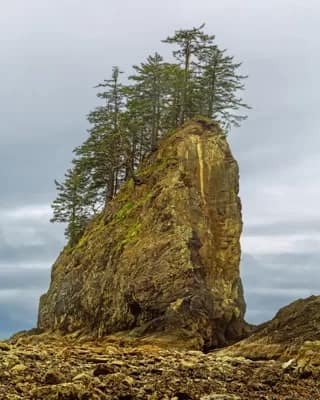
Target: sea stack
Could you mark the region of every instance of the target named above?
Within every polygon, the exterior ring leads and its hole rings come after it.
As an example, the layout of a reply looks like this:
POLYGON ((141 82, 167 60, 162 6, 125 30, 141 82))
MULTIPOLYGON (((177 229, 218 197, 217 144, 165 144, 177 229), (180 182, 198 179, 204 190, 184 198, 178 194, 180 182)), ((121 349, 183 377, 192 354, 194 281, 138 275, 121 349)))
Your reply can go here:
POLYGON ((216 122, 198 118, 187 123, 175 132, 160 141, 158 148, 142 163, 134 179, 128 180, 106 209, 90 223, 80 241, 74 247, 66 246, 53 266, 50 288, 40 299, 38 329, 68 333, 77 331, 99 337, 116 333, 140 337, 153 337, 199 349, 212 348, 224 345, 242 337, 247 326, 244 321, 245 305, 239 271, 240 253, 240 237, 242 226, 238 165, 232 155, 224 133, 216 122))

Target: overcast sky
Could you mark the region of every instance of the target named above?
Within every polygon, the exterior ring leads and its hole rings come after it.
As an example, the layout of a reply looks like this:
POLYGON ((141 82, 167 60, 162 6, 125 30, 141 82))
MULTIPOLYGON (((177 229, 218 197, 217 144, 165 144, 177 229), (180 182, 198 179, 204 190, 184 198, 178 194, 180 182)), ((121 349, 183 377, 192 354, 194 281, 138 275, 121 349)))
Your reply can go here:
POLYGON ((50 224, 50 203, 55 195, 54 178, 61 178, 72 157, 72 149, 85 138, 87 126, 86 115, 96 104, 94 85, 108 77, 113 65, 118 65, 125 71, 130 71, 130 65, 139 63, 156 50, 166 56, 171 50, 159 41, 177 29, 196 26, 206 21, 208 32, 216 35, 216 42, 243 63, 243 72, 249 74, 245 98, 252 107, 248 119, 240 129, 234 129, 228 138, 240 166, 244 227, 242 242, 243 253, 241 267, 247 303, 247 319, 251 322, 261 322, 271 318, 278 309, 297 298, 319 293, 320 282, 320 215, 319 160, 320 134, 319 102, 320 84, 320 3, 316 0, 272 0, 268 1, 246 0, 225 0, 218 2, 210 0, 120 0, 116 1, 96 0, 2 0, 0 18, 0 186, 0 337, 5 337, 15 331, 35 326, 39 295, 47 289, 50 276, 50 267, 64 244, 63 229, 50 224))

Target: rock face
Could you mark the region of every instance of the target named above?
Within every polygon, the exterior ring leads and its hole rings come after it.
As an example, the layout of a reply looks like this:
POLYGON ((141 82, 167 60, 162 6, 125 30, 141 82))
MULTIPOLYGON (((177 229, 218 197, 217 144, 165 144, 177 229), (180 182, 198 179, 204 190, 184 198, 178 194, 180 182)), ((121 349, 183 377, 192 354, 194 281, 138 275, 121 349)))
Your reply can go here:
POLYGON ((305 353, 309 356, 313 351, 319 361, 320 337, 320 296, 311 296, 305 299, 299 299, 279 310, 272 320, 257 327, 255 332, 249 337, 223 350, 225 354, 236 356, 240 355, 254 360, 269 359, 278 359, 287 360, 295 358, 299 360, 305 360, 305 353))
POLYGON ((121 331, 139 336, 150 335, 169 338, 176 342, 187 342, 194 348, 208 348, 223 345, 242 336, 245 330, 244 316, 245 306, 239 272, 240 249, 239 240, 242 227, 240 201, 238 195, 238 166, 231 153, 224 135, 216 123, 198 119, 190 122, 160 143, 159 149, 145 161, 137 174, 135 181, 129 180, 107 209, 92 222, 75 248, 66 247, 53 266, 50 290, 40 299, 38 327, 45 330, 55 330, 66 333, 78 330, 100 336, 121 331))

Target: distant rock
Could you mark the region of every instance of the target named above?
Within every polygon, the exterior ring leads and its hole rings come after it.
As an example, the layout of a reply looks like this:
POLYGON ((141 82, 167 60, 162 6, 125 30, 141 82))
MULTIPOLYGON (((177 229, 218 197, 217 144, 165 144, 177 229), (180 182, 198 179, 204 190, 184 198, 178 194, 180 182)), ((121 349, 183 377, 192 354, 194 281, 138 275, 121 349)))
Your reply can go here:
POLYGON ((247 328, 244 319, 245 305, 239 273, 240 250, 239 239, 242 228, 240 200, 238 196, 239 184, 238 166, 231 153, 224 134, 215 122, 199 119, 190 122, 173 134, 161 141, 158 150, 145 161, 138 172, 135 180, 129 180, 107 209, 91 223, 75 248, 66 247, 53 266, 51 283, 48 293, 42 296, 39 308, 38 329, 66 333, 77 332, 102 336, 117 332, 138 336, 154 336, 175 344, 200 349, 221 346, 243 337, 247 328))
POLYGON ((306 354, 306 348, 310 357, 310 362, 314 364, 315 354, 320 366, 319 350, 320 330, 320 296, 311 296, 305 299, 299 299, 279 310, 272 320, 257 327, 254 333, 249 337, 223 350, 224 354, 235 356, 240 355, 254 360, 269 359, 277 359, 288 360, 298 358, 300 367, 304 363, 308 364, 306 354))

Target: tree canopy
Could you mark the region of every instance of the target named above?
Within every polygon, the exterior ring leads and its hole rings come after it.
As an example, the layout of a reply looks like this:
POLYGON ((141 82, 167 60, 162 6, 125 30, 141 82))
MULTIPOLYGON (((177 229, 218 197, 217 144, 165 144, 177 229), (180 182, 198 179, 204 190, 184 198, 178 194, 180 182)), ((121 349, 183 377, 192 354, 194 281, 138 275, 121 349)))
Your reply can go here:
POLYGON ((205 25, 177 31, 173 35, 166 38, 163 42, 174 46, 172 61, 167 61, 157 52, 147 57, 146 61, 132 67, 132 73, 123 81, 123 73, 117 65, 113 67, 110 78, 97 85, 97 96, 103 103, 87 114, 90 125, 87 139, 74 150, 75 157, 71 168, 66 172, 64 182, 55 181, 58 197, 52 202, 53 214, 52 222, 60 222, 68 224, 65 233, 70 245, 74 245, 80 237, 89 221, 109 203, 125 180, 133 176, 139 164, 148 153, 156 150, 158 141, 162 137, 171 129, 177 128, 187 120, 197 115, 202 115, 217 120, 227 133, 233 126, 238 126, 247 116, 240 111, 250 108, 241 97, 246 76, 239 73, 241 63, 237 62, 215 43, 215 37, 204 32, 205 25))

